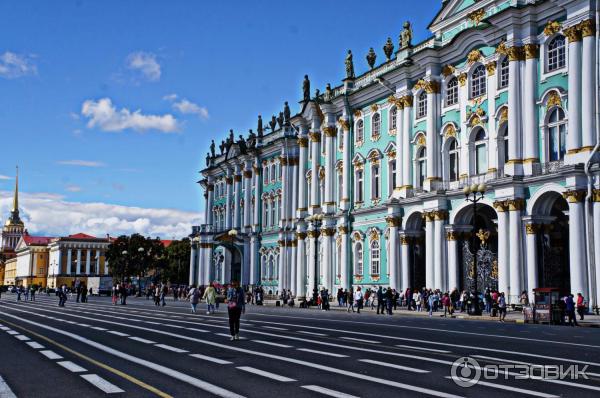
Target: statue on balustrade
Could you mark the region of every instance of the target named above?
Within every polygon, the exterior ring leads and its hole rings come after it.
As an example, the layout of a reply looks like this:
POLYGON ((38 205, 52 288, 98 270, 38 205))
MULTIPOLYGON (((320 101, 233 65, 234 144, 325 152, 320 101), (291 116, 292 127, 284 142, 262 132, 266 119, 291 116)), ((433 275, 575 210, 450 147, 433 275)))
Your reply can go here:
POLYGON ((284 125, 286 126, 290 126, 291 112, 289 105, 287 101, 285 101, 284 108, 284 113, 283 111, 284 119, 284 125))
POLYGON ((262 138, 263 136, 263 123, 261 115, 258 115, 257 131, 258 137, 258 138, 262 138))
POLYGON ((405 49, 411 47, 411 43, 413 35, 413 32, 411 24, 409 21, 406 21, 403 26, 403 30, 401 31, 400 38, 400 49, 405 49))
POLYGON ((307 74, 304 76, 303 87, 303 102, 309 102, 310 100, 310 81, 307 74))
POLYGON ((353 63, 353 58, 352 51, 350 50, 349 49, 345 60, 346 78, 351 79, 355 78, 354 68, 353 63))
POLYGON ((215 144, 214 140, 211 140, 210 150, 211 156, 213 159, 216 155, 215 152, 215 144))

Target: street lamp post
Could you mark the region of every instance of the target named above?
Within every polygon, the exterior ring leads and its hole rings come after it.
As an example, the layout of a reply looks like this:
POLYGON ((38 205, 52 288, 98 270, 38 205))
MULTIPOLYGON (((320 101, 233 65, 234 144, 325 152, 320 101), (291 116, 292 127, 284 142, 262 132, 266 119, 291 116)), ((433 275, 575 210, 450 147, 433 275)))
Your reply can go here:
POLYGON ((473 302, 471 307, 472 315, 481 315, 482 311, 479 305, 478 288, 477 261, 476 240, 475 241, 476 233, 476 225, 477 203, 484 199, 484 194, 487 188, 487 186, 483 183, 479 184, 473 183, 471 186, 467 185, 463 188, 463 192, 465 195, 465 200, 473 204, 472 232, 471 237, 471 248, 473 255, 473 263, 472 267, 473 277, 473 302))
POLYGON ((129 261, 127 255, 128 255, 128 251, 127 250, 123 250, 121 254, 124 256, 125 260, 125 266, 124 271, 122 277, 122 283, 125 283, 125 278, 128 272, 129 261))

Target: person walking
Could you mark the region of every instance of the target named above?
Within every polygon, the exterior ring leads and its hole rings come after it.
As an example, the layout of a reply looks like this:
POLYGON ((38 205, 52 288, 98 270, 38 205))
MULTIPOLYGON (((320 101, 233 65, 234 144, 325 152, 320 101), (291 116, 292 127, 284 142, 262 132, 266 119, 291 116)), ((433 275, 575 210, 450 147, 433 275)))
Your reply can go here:
POLYGON ((210 314, 215 312, 216 293, 215 287, 214 289, 213 283, 206 288, 202 297, 203 300, 206 300, 207 306, 207 314, 210 314))
POLYGON ((377 299, 377 314, 380 314, 380 310, 381 310, 381 314, 384 314, 384 307, 385 309, 384 302, 384 297, 383 288, 380 286, 377 291, 376 293, 377 299))
POLYGON ((387 289, 384 297, 388 315, 392 315, 392 310, 394 297, 395 293, 392 291, 391 287, 388 287, 387 289))
POLYGON ((192 313, 196 313, 196 308, 199 301, 199 297, 200 297, 199 293, 199 289, 194 286, 196 285, 192 285, 188 294, 187 293, 187 297, 190 301, 191 307, 191 311, 192 313))
POLYGON ((161 289, 160 285, 157 285, 154 289, 154 295, 153 293, 154 302, 155 306, 160 306, 161 289))
POLYGON ((566 313, 568 318, 568 322, 569 326, 577 326, 577 322, 575 314, 575 304, 574 299, 572 294, 569 294, 565 299, 566 309, 566 313))
POLYGON ((500 322, 504 322, 506 317, 507 309, 506 301, 504 292, 501 292, 498 298, 498 304, 499 320, 500 322))
POLYGON ((351 312, 349 311, 355 312, 354 307, 355 309, 355 301, 354 296, 352 293, 352 289, 345 291, 346 296, 347 308, 347 312, 351 312))
POLYGON ((81 294, 80 292, 81 298, 81 303, 87 303, 87 292, 88 294, 87 288, 85 284, 81 285, 80 284, 81 294))
POLYGON ((580 318, 580 320, 584 320, 585 307, 585 303, 583 295, 581 293, 577 293, 577 298, 576 303, 577 313, 579 314, 580 318))
POLYGON ((35 287, 32 286, 30 290, 30 301, 35 301, 35 297, 36 291, 35 287))
POLYGON ((168 287, 166 284, 163 284, 160 295, 160 300, 161 304, 163 307, 167 305, 166 304, 165 298, 168 293, 169 288, 168 287))
POLYGON ((244 292, 235 280, 227 291, 227 303, 229 320, 229 324, 231 337, 231 341, 239 340, 239 335, 240 321, 241 315, 245 308, 244 292))
POLYGON ((113 284, 112 291, 112 304, 115 305, 116 305, 117 301, 119 286, 118 282, 117 284, 113 284))
POLYGON ((357 290, 354 295, 354 300, 356 304, 357 309, 357 313, 359 313, 363 306, 363 302, 364 298, 361 289, 360 285, 357 289, 357 290))

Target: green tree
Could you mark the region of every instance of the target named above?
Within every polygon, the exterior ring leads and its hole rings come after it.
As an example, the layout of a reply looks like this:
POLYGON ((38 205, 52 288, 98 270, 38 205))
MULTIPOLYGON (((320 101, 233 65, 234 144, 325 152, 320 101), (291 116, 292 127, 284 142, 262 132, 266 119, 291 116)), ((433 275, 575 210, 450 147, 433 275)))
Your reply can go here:
POLYGON ((166 249, 167 266, 165 270, 164 279, 170 281, 171 283, 186 284, 189 279, 189 273, 191 249, 190 241, 187 237, 181 240, 174 240, 166 249))

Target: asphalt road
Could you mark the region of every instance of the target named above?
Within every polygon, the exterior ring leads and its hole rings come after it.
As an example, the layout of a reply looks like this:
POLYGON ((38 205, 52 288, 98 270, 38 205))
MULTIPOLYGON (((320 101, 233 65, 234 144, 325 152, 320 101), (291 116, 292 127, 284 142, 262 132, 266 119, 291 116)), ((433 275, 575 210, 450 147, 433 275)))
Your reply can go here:
POLYGON ((113 306, 108 298, 91 297, 88 303, 78 305, 71 298, 64 308, 58 308, 56 296, 37 296, 36 302, 15 302, 15 295, 5 294, 0 301, 0 397, 23 397, 105 396, 154 397, 222 396, 227 397, 342 397, 457 396, 472 397, 529 396, 546 397, 559 396, 600 397, 600 330, 595 328, 576 328, 540 325, 503 324, 496 322, 374 314, 248 306, 242 320, 240 341, 230 342, 226 308, 213 315, 206 315, 204 306, 191 315, 187 303, 170 301, 166 307, 159 308, 144 299, 129 298, 127 306, 113 306), (527 364, 548 365, 578 366, 587 377, 555 379, 547 378, 517 378, 528 368, 527 364), (455 376, 489 375, 468 387, 459 386, 452 378, 452 364, 461 357, 469 357, 471 368, 458 367, 455 376))

